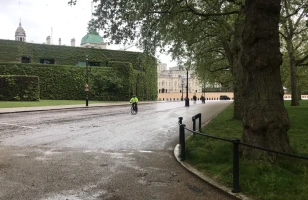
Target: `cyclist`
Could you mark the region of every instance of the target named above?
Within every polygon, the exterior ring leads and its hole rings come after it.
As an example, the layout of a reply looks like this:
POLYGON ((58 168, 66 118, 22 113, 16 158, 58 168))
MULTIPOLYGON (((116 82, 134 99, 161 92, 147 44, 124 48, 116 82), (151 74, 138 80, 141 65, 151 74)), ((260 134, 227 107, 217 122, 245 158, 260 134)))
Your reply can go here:
POLYGON ((133 95, 131 99, 130 100, 130 104, 131 102, 133 107, 134 106, 136 110, 137 113, 138 111, 138 106, 137 108, 138 98, 135 96, 137 95, 133 95))

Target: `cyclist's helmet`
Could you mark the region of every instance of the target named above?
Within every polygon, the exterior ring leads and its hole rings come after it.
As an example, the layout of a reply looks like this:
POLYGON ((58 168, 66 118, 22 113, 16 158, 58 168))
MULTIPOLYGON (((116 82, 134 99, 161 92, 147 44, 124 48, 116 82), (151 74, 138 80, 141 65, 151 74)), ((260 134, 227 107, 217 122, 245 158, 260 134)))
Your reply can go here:
POLYGON ((133 97, 136 97, 136 95, 133 95, 133 97))

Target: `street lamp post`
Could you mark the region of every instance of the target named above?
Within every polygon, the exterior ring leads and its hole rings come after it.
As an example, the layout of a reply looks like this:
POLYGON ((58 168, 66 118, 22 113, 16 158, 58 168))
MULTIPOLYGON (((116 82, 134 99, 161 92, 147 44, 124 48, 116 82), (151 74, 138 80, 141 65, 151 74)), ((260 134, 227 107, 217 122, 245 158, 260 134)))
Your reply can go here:
POLYGON ((186 69, 187 71, 187 79, 186 92, 185 105, 185 107, 189 107, 189 103, 188 92, 188 69, 186 69))
POLYGON ((183 84, 184 86, 183 80, 181 81, 182 87, 182 94, 181 101, 183 101, 183 84))
POLYGON ((89 93, 88 84, 88 70, 89 72, 88 67, 88 56, 86 56, 86 84, 85 88, 86 96, 86 106, 88 106, 88 91, 89 93))

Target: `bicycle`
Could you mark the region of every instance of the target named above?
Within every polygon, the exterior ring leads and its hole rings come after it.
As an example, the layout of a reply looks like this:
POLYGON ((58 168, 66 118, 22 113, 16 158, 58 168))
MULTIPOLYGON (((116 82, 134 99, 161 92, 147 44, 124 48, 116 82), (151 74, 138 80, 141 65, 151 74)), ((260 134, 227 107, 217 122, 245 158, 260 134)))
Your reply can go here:
POLYGON ((136 108, 135 103, 132 103, 131 110, 131 114, 134 115, 138 113, 136 112, 138 112, 136 108))

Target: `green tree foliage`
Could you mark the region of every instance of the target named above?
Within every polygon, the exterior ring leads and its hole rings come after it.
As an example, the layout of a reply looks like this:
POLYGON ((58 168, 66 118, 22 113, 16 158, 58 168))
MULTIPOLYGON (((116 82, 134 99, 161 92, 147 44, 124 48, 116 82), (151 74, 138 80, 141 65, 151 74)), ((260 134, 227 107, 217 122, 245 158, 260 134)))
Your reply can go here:
MULTIPOLYGON (((175 58, 180 59, 189 55, 189 62, 195 63, 196 68, 200 70, 204 66, 209 70, 215 71, 221 68, 226 68, 226 58, 227 58, 237 92, 245 97, 245 104, 242 104, 244 112, 244 140, 249 143, 285 151, 290 151, 289 143, 286 134, 289 124, 288 117, 283 107, 282 90, 279 67, 281 63, 279 48, 278 28, 280 0, 255 0, 219 0, 195 1, 155 0, 151 1, 141 0, 107 0, 101 1, 93 0, 98 3, 95 13, 96 18, 90 22, 90 26, 103 30, 105 35, 117 43, 137 40, 139 45, 143 47, 146 51, 154 54, 157 47, 163 48, 167 45, 175 58), (266 65, 268 70, 272 70, 272 73, 261 71, 266 65), (255 110, 261 111, 253 116, 255 110), (260 56, 253 54, 259 52, 260 56), (245 83, 242 88, 241 82, 245 83)), ((200 77, 206 77, 205 71, 198 70, 203 73, 200 77)), ((244 150, 249 154, 249 150, 244 150)))
MULTIPOLYGON (((233 65, 240 62, 235 61, 232 63, 234 59, 231 51, 236 48, 231 47, 230 40, 232 40, 235 31, 233 26, 238 17, 239 11, 243 3, 241 0, 232 1, 224 0, 192 1, 156 0, 152 1, 136 0, 124 0, 118 1, 107 0, 103 1, 97 1, 97 6, 94 14, 96 17, 89 23, 89 29, 101 29, 109 40, 115 43, 120 43, 135 42, 145 50, 153 55, 157 48, 172 53, 174 59, 178 60, 179 64, 183 65, 186 60, 187 54, 191 54, 190 58, 195 64, 193 67, 202 82, 219 83, 224 87, 229 88, 233 88, 232 83, 233 65), (223 71, 227 68, 231 68, 229 71, 223 71)), ((74 5, 77 1, 70 1, 74 5)), ((234 74, 240 74, 235 70, 234 74)))

